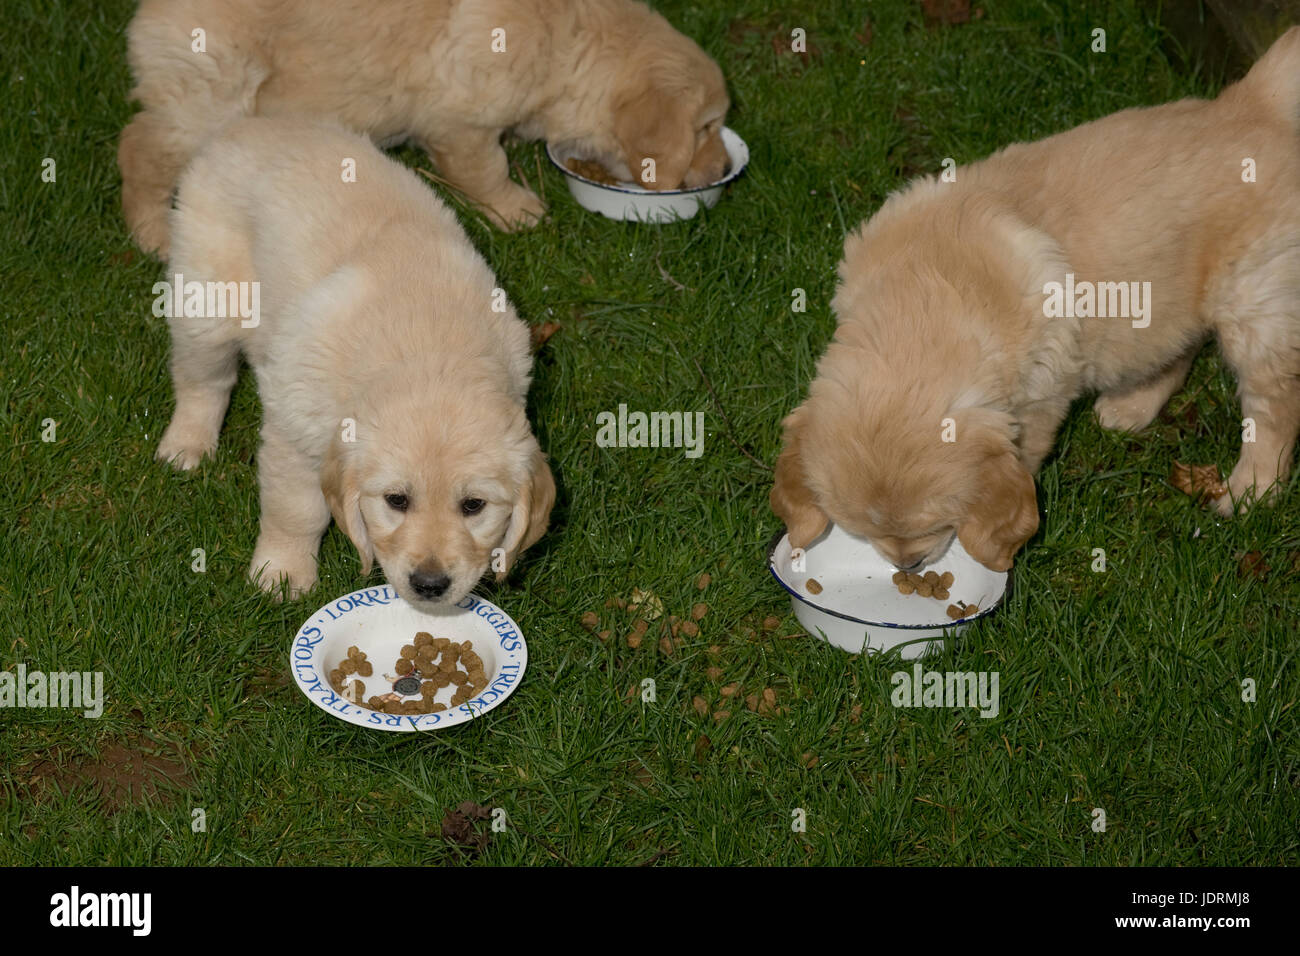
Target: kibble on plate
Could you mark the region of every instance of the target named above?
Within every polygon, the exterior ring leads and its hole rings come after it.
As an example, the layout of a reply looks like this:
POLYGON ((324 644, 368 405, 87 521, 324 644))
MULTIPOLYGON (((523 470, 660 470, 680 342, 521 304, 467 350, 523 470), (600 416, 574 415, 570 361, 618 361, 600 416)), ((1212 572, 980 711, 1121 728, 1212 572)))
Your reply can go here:
POLYGON ((366 686, 361 680, 344 681, 351 675, 372 676, 373 666, 356 646, 349 647, 346 659, 329 674, 330 685, 345 698, 373 710, 391 714, 414 715, 443 712, 449 708, 447 704, 435 702, 434 698, 440 689, 455 683, 457 687, 450 706, 458 706, 486 689, 488 682, 482 659, 473 649, 472 642, 455 643, 445 638, 435 638, 427 632, 418 632, 412 644, 403 645, 393 667, 399 676, 419 679, 418 696, 394 692, 365 698, 366 686))

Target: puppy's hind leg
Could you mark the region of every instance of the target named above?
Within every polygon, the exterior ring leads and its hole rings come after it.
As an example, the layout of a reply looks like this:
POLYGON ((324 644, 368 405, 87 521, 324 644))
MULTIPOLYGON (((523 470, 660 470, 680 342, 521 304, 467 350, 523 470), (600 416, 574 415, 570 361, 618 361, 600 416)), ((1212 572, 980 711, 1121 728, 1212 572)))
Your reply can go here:
POLYGON ((169 217, 173 192, 181 172, 190 159, 195 143, 185 141, 184 131, 175 129, 168 118, 150 109, 137 114, 124 129, 119 140, 118 163, 122 178, 122 204, 124 219, 133 239, 144 252, 155 255, 165 263, 170 255, 169 217))
POLYGON ((1254 501, 1267 499, 1289 475, 1300 426, 1300 253, 1274 259, 1266 277, 1257 272, 1236 287, 1247 293, 1232 314, 1216 322, 1222 352, 1236 375, 1243 414, 1241 455, 1227 482, 1229 493, 1216 501, 1216 508, 1226 516, 1247 510, 1254 501))
POLYGON ((211 341, 206 337, 193 334, 177 325, 201 320, 180 318, 173 320, 173 349, 171 368, 176 398, 176 408, 170 423, 162 436, 156 454, 157 460, 166 461, 181 470, 192 470, 204 456, 215 452, 223 418, 237 377, 239 341, 211 341))
MULTIPOLYGON (((170 319, 172 338, 171 369, 177 406, 155 456, 183 470, 194 469, 203 457, 215 451, 224 414, 237 378, 239 350, 244 339, 257 331, 243 328, 243 319, 227 293, 234 288, 240 306, 244 300, 239 290, 250 287, 255 278, 245 226, 239 222, 219 190, 207 188, 206 179, 183 188, 182 205, 173 218, 177 274, 204 283, 206 288, 220 290, 225 300, 216 311, 220 314, 198 316, 176 315, 170 319)), ((205 297, 204 310, 217 304, 215 298, 205 297)), ((173 302, 174 311, 181 303, 173 302)))
POLYGON ((1179 359, 1153 379, 1134 388, 1121 391, 1105 392, 1098 397, 1094 405, 1101 426, 1106 429, 1133 432, 1140 431, 1153 421, 1167 402, 1182 386, 1195 359, 1196 350, 1179 359))
POLYGON ((319 464, 273 430, 264 426, 258 460, 261 506, 260 532, 249 569, 249 579, 279 599, 283 581, 290 599, 296 599, 313 588, 317 579, 317 554, 320 540, 330 521, 330 512, 321 488, 319 464))

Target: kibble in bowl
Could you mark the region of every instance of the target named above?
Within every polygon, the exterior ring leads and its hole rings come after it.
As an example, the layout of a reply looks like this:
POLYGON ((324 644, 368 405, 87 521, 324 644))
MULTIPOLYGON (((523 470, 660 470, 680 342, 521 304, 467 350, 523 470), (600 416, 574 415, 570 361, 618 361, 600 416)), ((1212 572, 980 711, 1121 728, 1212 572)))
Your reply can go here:
POLYGON ((342 720, 374 729, 404 732, 445 728, 469 721, 499 706, 521 682, 527 663, 527 647, 518 625, 499 607, 473 594, 443 613, 430 615, 412 608, 389 586, 355 591, 319 609, 301 626, 290 649, 290 663, 297 685, 313 703, 342 720))

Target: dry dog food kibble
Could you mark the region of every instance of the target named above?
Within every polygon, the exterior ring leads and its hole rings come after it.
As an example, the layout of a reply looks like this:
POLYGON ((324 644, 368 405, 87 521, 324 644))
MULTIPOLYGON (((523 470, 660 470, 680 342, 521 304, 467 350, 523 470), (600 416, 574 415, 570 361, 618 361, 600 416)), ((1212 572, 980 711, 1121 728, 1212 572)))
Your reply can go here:
POLYGON ((815 595, 821 593, 823 589, 822 585, 814 578, 809 578, 806 583, 806 587, 809 592, 815 595))
MULTIPOLYGON (((939 573, 930 569, 924 575, 911 572, 898 571, 893 574, 891 580, 901 594, 908 595, 915 593, 921 596, 941 600, 949 600, 950 590, 955 581, 954 575, 950 572, 939 573)), ((950 609, 949 616, 953 616, 950 609)))
POLYGON ((571 171, 586 179, 606 185, 619 185, 619 181, 615 178, 598 162, 570 158, 564 163, 571 171))
MULTIPOLYGON (((395 673, 407 681, 419 680, 417 694, 405 695, 395 691, 366 698, 366 685, 360 680, 346 680, 352 674, 369 677, 374 673, 373 666, 356 646, 349 647, 346 658, 328 676, 334 690, 347 699, 373 710, 389 714, 416 715, 442 712, 448 710, 448 704, 436 702, 435 697, 441 689, 454 683, 456 687, 450 706, 463 704, 487 688, 488 680, 482 659, 473 649, 472 642, 455 643, 445 638, 435 638, 427 632, 417 632, 412 644, 404 645, 394 664, 395 673)), ((405 686, 391 677, 386 678, 396 686, 405 686)))

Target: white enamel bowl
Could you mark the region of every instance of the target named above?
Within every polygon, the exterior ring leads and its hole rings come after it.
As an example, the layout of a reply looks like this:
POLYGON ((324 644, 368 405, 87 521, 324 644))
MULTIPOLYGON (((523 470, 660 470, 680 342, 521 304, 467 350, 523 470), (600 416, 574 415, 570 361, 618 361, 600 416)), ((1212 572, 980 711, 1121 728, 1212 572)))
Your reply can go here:
MULTIPOLYGON (((521 682, 527 663, 527 647, 518 625, 496 605, 472 594, 443 613, 427 614, 410 606, 388 585, 355 591, 320 608, 300 628, 290 649, 290 664, 298 686, 311 702, 346 722, 379 730, 405 732, 441 729, 462 724, 499 706, 521 682), (410 644, 419 630, 460 643, 469 640, 483 662, 488 685, 484 691, 464 703, 438 713, 419 715, 394 715, 377 712, 344 699, 330 688, 328 674, 346 658, 349 646, 356 645, 373 665, 373 675, 360 678, 366 686, 364 699, 393 692, 392 682, 384 677, 391 674, 402 645, 410 644)), ((449 705, 455 686, 442 688, 434 700, 449 705)))
POLYGON ((687 219, 697 214, 701 207, 712 208, 718 201, 725 187, 742 173, 749 160, 749 151, 744 141, 732 129, 724 128, 721 134, 732 168, 724 178, 710 185, 688 189, 655 191, 630 183, 610 186, 587 179, 567 168, 565 161, 572 158, 570 154, 547 145, 547 157, 565 176, 571 194, 583 208, 613 219, 655 223, 663 223, 687 219))
POLYGON ((851 653, 897 650, 902 659, 913 659, 942 648, 944 639, 958 634, 973 621, 990 613, 1006 593, 1009 574, 988 569, 967 554, 956 539, 944 556, 924 569, 952 573, 954 580, 948 601, 900 593, 891 578, 897 570, 867 541, 833 526, 804 551, 800 562, 794 559, 788 536, 782 534, 769 550, 769 571, 791 597, 796 618, 809 633, 851 653), (979 613, 958 622, 947 617, 947 606, 961 602, 978 605, 979 613), (817 595, 808 589, 808 579, 815 579, 822 589, 817 595))

